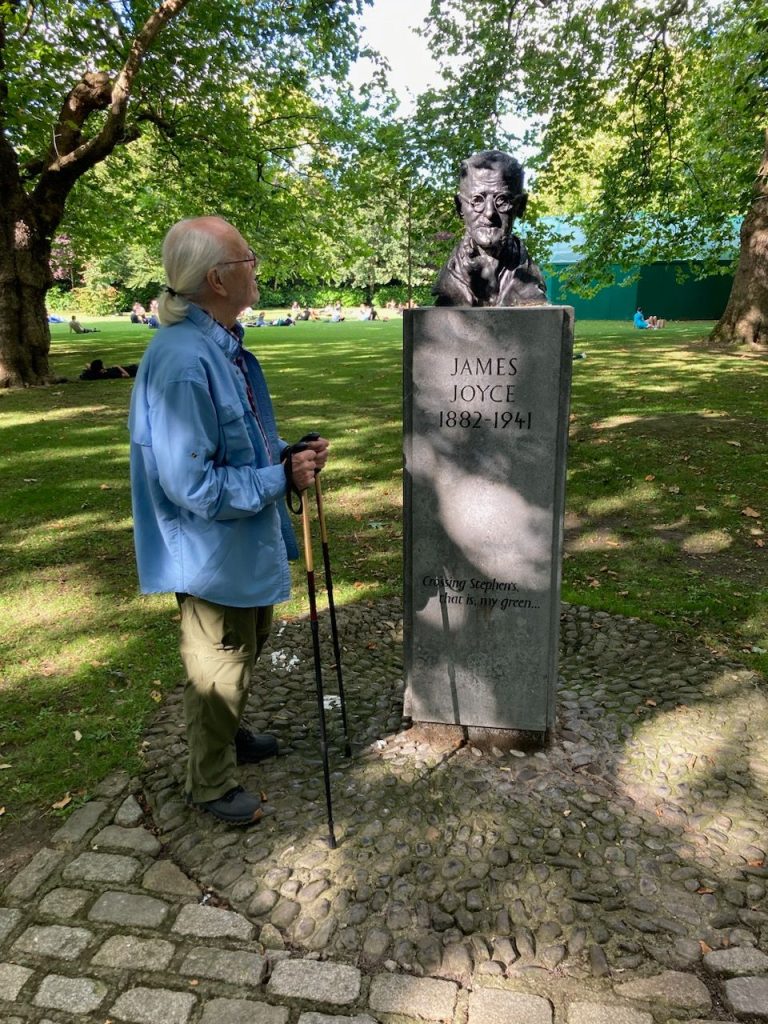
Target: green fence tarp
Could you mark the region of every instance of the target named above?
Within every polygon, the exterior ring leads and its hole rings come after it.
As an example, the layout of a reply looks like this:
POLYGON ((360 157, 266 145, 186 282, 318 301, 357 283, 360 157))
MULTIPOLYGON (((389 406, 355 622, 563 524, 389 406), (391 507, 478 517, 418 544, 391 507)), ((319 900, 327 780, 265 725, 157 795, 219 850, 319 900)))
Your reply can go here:
POLYGON ((690 264, 681 262, 651 264, 625 272, 618 265, 611 268, 616 283, 602 289, 591 298, 583 298, 564 287, 561 277, 569 268, 571 264, 554 264, 546 277, 549 301, 555 304, 573 305, 577 319, 607 319, 630 320, 638 306, 648 315, 654 315, 670 320, 700 319, 715 320, 720 318, 726 306, 733 282, 732 272, 698 279, 688 277, 682 281, 678 280, 679 272, 690 270, 690 264))
POLYGON ((647 315, 654 315, 668 319, 696 319, 716 320, 721 317, 725 309, 733 283, 733 274, 713 275, 698 280, 690 277, 682 281, 677 280, 679 272, 688 270, 690 265, 680 262, 650 264, 642 268, 637 290, 637 303, 647 315))

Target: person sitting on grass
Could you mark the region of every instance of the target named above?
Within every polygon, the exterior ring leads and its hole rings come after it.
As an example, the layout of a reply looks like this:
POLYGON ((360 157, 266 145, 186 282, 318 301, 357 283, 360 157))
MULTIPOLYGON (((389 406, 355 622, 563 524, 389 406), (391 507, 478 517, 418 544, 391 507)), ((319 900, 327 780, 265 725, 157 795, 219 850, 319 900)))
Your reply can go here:
POLYGON ((125 366, 117 365, 109 367, 105 367, 101 359, 94 359, 79 376, 79 380, 95 380, 110 379, 131 378, 135 377, 138 369, 138 364, 128 364, 125 366))
POLYGON ((82 326, 73 314, 69 323, 69 331, 78 334, 96 333, 98 329, 92 328, 87 328, 82 326))
POLYGON ((665 326, 666 321, 655 316, 650 316, 646 319, 643 314, 642 310, 639 306, 633 318, 634 327, 638 329, 658 329, 665 326))

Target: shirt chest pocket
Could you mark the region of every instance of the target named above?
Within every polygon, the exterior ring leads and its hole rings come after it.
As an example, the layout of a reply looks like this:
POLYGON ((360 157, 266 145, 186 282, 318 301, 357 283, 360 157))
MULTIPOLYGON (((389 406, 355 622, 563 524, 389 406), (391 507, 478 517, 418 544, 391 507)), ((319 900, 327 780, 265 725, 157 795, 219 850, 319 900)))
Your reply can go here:
POLYGON ((219 425, 219 458, 221 463, 236 466, 240 466, 255 463, 255 452, 243 410, 228 406, 220 408, 219 425))

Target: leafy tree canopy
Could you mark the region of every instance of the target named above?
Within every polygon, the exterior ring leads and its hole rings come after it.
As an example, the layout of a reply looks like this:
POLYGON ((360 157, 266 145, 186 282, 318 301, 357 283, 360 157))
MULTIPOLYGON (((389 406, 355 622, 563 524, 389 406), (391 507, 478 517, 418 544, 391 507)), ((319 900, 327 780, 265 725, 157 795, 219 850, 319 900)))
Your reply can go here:
POLYGON ((418 118, 423 136, 423 149, 444 175, 475 148, 533 146, 535 154, 528 162, 536 180, 532 210, 578 215, 586 234, 586 258, 579 269, 582 286, 602 276, 611 264, 627 265, 658 259, 701 258, 704 272, 724 254, 733 255, 733 217, 747 213, 766 128, 766 0, 668 0, 659 4, 630 0, 433 0, 426 36, 443 69, 444 86, 422 97, 418 118))
POLYGON ((8 200, 0 210, 0 382, 32 383, 47 379, 48 333, 44 308, 52 240, 64 217, 74 188, 77 200, 64 225, 73 245, 82 248, 120 235, 115 221, 123 214, 123 232, 134 246, 149 243, 176 214, 221 211, 246 231, 279 217, 280 203, 265 216, 265 199, 295 190, 328 145, 332 93, 359 49, 355 19, 366 0, 147 0, 7 1, 0 3, 0 187, 8 200))

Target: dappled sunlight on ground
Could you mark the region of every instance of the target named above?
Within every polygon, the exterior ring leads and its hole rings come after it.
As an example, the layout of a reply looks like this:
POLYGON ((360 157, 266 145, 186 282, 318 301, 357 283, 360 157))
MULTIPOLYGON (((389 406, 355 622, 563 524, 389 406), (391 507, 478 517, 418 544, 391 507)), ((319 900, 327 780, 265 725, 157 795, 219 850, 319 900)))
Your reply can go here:
POLYGON ((616 415, 591 423, 590 427, 596 430, 611 429, 632 423, 636 423, 644 418, 639 415, 616 415))
POLYGON ((658 494, 659 488, 651 483, 640 482, 619 494, 593 500, 586 503, 586 509, 590 515, 605 515, 633 509, 639 503, 654 501, 658 494))
MULTIPOLYGON (((732 831, 726 827, 718 837, 721 850, 716 859, 723 865, 743 865, 745 860, 745 835, 751 831, 765 840, 764 804, 755 802, 752 793, 768 796, 768 694, 760 677, 746 669, 733 666, 713 675, 699 701, 682 702, 671 710, 656 713, 636 728, 634 742, 643 748, 661 752, 665 784, 659 789, 659 778, 649 771, 646 761, 626 760, 620 764, 617 776, 619 784, 649 812, 674 819, 683 813, 692 824, 700 816, 702 825, 710 823, 717 815, 739 821, 740 827, 732 831), (668 756, 682 744, 682 750, 690 752, 682 758, 668 756)), ((706 831, 691 827, 686 832, 705 852, 712 854, 706 831)))
POLYGON ((681 547, 687 553, 701 555, 725 550, 733 544, 733 538, 723 530, 712 530, 695 533, 682 540, 681 547))
POLYGON ((586 530, 566 542, 565 547, 568 552, 611 550, 628 547, 631 542, 627 539, 623 539, 617 532, 606 529, 597 529, 593 530, 586 530))

